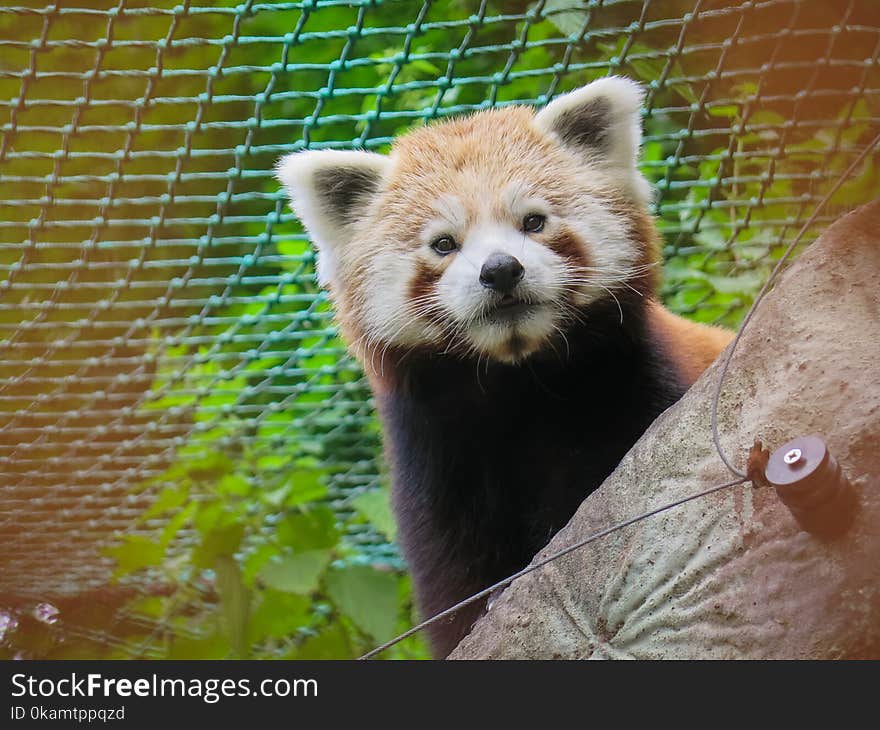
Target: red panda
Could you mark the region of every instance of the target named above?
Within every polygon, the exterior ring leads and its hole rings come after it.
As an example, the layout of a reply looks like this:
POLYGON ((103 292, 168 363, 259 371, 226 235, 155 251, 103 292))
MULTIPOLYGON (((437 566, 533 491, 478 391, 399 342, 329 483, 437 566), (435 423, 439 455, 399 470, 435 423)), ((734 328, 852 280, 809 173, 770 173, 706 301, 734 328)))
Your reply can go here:
MULTIPOLYGON (((420 612, 430 616, 525 566, 607 476, 656 417, 678 399, 727 344, 731 333, 682 320, 662 307, 657 298, 658 235, 647 209, 651 190, 637 169, 642 88, 625 78, 608 77, 561 96, 536 113, 527 107, 507 106, 419 128, 396 139, 389 156, 362 151, 306 151, 282 158, 276 171, 317 248, 317 277, 330 290, 343 336, 361 362, 375 392, 392 474, 392 496, 403 553, 411 569, 420 612)), ((485 606, 473 604, 430 631, 434 655, 445 657, 468 631, 485 606)))

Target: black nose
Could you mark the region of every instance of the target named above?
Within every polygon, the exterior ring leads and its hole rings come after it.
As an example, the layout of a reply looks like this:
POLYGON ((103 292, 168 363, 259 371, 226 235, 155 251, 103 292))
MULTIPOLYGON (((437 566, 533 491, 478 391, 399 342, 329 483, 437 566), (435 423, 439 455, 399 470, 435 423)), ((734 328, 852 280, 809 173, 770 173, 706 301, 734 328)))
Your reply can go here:
POLYGON ((510 293, 523 277, 524 269, 520 262, 514 257, 503 253, 498 252, 490 255, 483 264, 480 274, 480 281, 483 286, 501 292, 510 293))

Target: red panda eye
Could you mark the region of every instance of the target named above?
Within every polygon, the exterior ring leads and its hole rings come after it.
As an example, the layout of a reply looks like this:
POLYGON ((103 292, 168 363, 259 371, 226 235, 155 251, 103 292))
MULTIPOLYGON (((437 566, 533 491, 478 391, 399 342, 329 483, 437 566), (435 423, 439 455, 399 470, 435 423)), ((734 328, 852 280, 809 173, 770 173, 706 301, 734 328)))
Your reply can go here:
POLYGON ((456 250, 457 250, 457 245, 454 239, 450 236, 441 236, 433 241, 431 244, 432 249, 437 253, 444 256, 456 250))
POLYGON ((546 220, 546 217, 540 214, 529 214, 524 217, 522 224, 524 232, 535 233, 542 231, 546 220))

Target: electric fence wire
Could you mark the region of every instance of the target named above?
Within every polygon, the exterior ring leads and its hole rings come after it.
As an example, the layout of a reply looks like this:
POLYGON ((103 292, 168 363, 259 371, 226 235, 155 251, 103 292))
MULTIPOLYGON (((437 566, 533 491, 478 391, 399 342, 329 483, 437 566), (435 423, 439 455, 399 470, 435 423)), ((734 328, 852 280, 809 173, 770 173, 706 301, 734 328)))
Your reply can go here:
POLYGON ((721 447, 718 432, 718 407, 725 378, 734 353, 757 308, 802 239, 829 201, 863 161, 880 143, 879 133, 862 151, 838 178, 835 183, 819 202, 808 219, 786 248, 744 317, 731 344, 724 353, 720 374, 716 381, 711 404, 711 426, 714 446, 721 460, 737 479, 718 485, 658 507, 594 533, 538 561, 470 596, 414 626, 405 632, 360 656, 359 660, 370 659, 429 626, 447 618, 463 608, 490 595, 497 590, 506 587, 518 579, 555 561, 597 540, 621 529, 694 500, 746 483, 748 478, 746 473, 734 466, 721 447))

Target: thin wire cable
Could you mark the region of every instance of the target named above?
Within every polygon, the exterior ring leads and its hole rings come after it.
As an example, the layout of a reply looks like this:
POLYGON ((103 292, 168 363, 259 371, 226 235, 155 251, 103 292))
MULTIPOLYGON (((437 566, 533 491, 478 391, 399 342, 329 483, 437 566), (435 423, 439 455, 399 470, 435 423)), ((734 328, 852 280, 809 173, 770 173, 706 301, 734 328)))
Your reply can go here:
POLYGON ((850 177, 854 171, 880 143, 879 133, 863 150, 840 176, 832 187, 819 202, 806 222, 788 246, 770 274, 745 316, 724 358, 719 376, 716 382, 711 405, 711 424, 713 440, 717 453, 727 468, 736 476, 745 479, 746 473, 734 466, 721 448, 718 431, 718 407, 725 378, 734 353, 757 308, 800 241, 818 217, 827 203, 850 177))
POLYGON ((494 591, 507 586, 516 580, 544 566, 601 538, 628 526, 686 503, 722 490, 743 484, 748 480, 744 477, 693 494, 623 521, 590 535, 511 575, 468 597, 413 627, 396 637, 361 656, 359 660, 369 659, 427 627, 451 615, 470 604, 490 595, 494 591))

